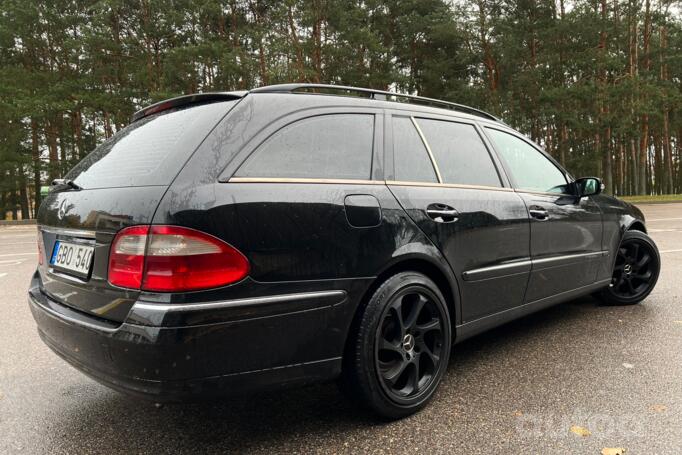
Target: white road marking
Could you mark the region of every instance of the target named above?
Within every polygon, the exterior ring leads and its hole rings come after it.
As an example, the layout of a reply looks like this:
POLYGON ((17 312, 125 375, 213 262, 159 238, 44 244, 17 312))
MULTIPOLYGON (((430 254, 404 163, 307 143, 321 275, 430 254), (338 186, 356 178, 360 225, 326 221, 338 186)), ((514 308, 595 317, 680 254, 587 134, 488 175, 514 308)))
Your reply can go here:
POLYGON ((36 255, 38 254, 37 251, 36 252, 24 253, 14 253, 4 254, 0 254, 0 257, 20 256, 32 255, 36 255))
POLYGON ((682 220, 682 218, 663 218, 659 219, 646 219, 647 224, 648 222, 667 221, 682 220))
POLYGON ((24 262, 22 261, 24 260, 0 260, 0 265, 18 265, 24 262))
POLYGON ((682 249, 674 249, 672 250, 667 250, 659 251, 659 253, 667 253, 682 252, 682 249))
POLYGON ((653 233, 664 232, 677 232, 682 231, 682 229, 650 229, 647 231, 653 233))
POLYGON ((7 275, 7 273, 0 273, 0 278, 1 278, 7 275))

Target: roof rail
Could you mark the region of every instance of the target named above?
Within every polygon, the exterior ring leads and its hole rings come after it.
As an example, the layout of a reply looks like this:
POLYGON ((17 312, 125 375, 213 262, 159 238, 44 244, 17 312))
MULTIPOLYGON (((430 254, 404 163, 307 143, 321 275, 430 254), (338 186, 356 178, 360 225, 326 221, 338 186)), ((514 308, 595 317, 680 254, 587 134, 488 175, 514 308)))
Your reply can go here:
POLYGON ((349 95, 353 93, 364 95, 371 99, 377 100, 394 101, 400 102, 404 99, 409 103, 425 105, 444 108, 477 116, 491 120, 500 121, 498 118, 484 111, 464 105, 420 96, 397 93, 379 90, 339 85, 308 83, 292 83, 290 84, 283 84, 266 86, 250 90, 250 93, 292 93, 299 92, 329 94, 337 94, 343 96, 344 93, 349 95), (340 93, 328 93, 330 92, 342 92, 340 93))
POLYGON ((170 109, 193 104, 201 104, 222 101, 233 100, 241 98, 247 94, 247 91, 235 91, 231 92, 211 92, 185 95, 158 102, 135 112, 132 117, 131 122, 134 122, 140 119, 156 113, 170 109))

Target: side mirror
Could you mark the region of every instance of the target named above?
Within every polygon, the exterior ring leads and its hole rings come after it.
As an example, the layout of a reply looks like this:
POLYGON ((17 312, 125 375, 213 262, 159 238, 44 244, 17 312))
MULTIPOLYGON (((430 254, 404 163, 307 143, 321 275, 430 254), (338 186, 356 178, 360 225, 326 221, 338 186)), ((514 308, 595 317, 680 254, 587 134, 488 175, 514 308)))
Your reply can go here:
POLYGON ((604 185, 599 178, 593 177, 584 177, 578 179, 573 182, 575 186, 577 194, 580 197, 596 195, 601 193, 604 188, 604 185))

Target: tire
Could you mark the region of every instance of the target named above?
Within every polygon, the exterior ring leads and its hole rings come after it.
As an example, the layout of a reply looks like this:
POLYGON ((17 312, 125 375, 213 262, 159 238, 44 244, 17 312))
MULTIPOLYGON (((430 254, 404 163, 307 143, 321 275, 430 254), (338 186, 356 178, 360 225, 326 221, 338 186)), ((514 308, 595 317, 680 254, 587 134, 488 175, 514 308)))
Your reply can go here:
POLYGON ((425 406, 434 394, 447 368, 452 338, 449 312, 443 296, 436 284, 423 274, 415 272, 401 272, 389 278, 379 286, 357 318, 350 333, 341 380, 341 389, 353 399, 386 419, 398 419, 413 414, 425 406))
POLYGON ((631 305, 640 303, 652 292, 658 279, 660 271, 660 255, 657 247, 653 240, 646 234, 640 231, 626 231, 616 254, 611 284, 600 292, 599 296, 603 302, 609 305, 631 305))

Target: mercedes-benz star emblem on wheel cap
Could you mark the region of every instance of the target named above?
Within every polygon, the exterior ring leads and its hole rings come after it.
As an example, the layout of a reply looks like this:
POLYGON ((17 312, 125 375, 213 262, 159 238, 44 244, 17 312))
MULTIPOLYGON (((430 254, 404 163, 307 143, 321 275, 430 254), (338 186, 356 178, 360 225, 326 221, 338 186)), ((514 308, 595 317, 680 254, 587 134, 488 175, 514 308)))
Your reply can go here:
POLYGON ((414 337, 410 334, 406 334, 403 340, 403 349, 406 351, 410 351, 414 348, 415 342, 414 337))

